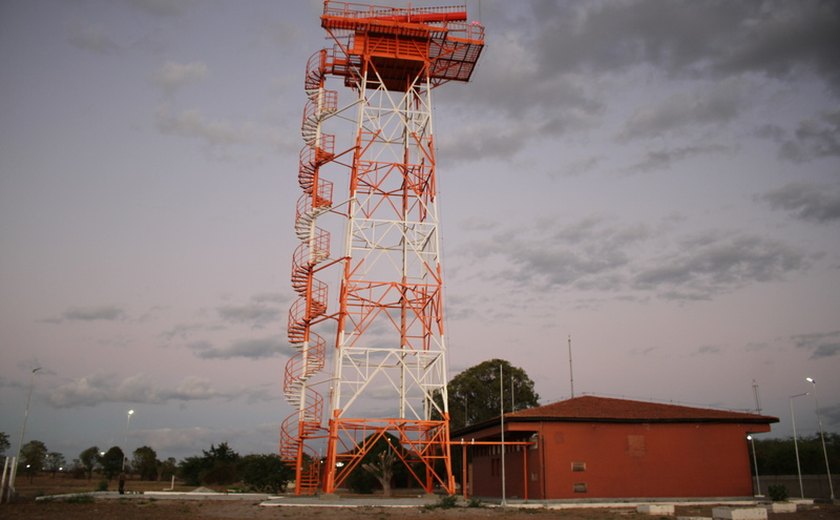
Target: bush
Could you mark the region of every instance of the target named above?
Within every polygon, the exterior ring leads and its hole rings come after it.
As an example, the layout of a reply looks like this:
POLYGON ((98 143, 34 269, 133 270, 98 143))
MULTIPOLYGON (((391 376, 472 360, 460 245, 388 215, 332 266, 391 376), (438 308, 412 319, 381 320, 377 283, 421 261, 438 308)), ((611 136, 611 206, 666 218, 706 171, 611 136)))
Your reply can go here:
POLYGON ((474 508, 484 507, 483 506, 480 499, 476 498, 470 498, 468 502, 467 507, 474 508))
POLYGON ((447 509, 452 508, 457 506, 458 497, 455 495, 444 495, 446 496, 441 496, 439 504, 441 508, 447 509))
POLYGON ((98 484, 96 491, 107 491, 108 489, 108 481, 106 480, 101 480, 98 484))
POLYGON ((443 495, 436 504, 429 504, 423 507, 426 509, 431 510, 440 508, 441 509, 449 509, 457 506, 458 496, 454 495, 443 495))
POLYGON ((783 501, 787 499, 789 495, 787 490, 784 485, 770 485, 768 488, 768 494, 773 501, 783 501))
POLYGON ((284 491, 289 480, 293 479, 293 473, 277 456, 278 455, 248 455, 242 458, 240 464, 240 472, 244 483, 250 487, 253 491, 277 494, 284 491))

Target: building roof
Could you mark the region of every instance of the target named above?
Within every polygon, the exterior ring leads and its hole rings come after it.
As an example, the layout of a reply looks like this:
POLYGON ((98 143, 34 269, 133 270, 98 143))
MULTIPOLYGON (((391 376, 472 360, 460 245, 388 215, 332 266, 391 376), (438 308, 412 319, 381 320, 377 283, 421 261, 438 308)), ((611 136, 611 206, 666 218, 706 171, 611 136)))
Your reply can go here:
MULTIPOLYGON (((693 407, 678 405, 586 395, 566 400, 505 414, 505 422, 595 422, 648 423, 678 423, 697 422, 769 424, 779 422, 779 418, 752 413, 693 407)), ((497 424, 500 420, 496 418, 453 432, 453 436, 475 431, 497 424)))
POLYGON ((721 420, 743 422, 760 422, 765 423, 778 422, 778 418, 751 413, 714 409, 689 407, 687 406, 585 395, 583 396, 506 414, 506 419, 513 420, 528 418, 580 420, 615 420, 648 421, 721 420))

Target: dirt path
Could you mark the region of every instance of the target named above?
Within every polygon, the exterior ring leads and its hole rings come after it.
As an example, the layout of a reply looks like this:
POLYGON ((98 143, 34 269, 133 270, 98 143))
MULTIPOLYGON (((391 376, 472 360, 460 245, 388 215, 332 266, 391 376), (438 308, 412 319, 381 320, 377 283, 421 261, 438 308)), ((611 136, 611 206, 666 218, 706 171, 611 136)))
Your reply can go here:
MULTIPOLYGON (((460 507, 445 509, 437 507, 420 506, 401 508, 370 506, 346 508, 297 506, 263 507, 259 498, 230 500, 202 499, 198 500, 158 499, 140 495, 121 498, 95 499, 88 497, 66 501, 35 501, 35 496, 92 491, 98 482, 94 481, 42 477, 30 482, 21 480, 18 489, 23 498, 15 503, 0 505, 0 520, 28 520, 47 519, 70 520, 210 520, 214 519, 245 520, 278 519, 283 518, 309 520, 376 520, 509 520, 619 520, 632 519, 659 520, 659 518, 636 513, 634 508, 594 509, 566 509, 560 510, 487 507, 468 508, 460 507)), ((840 520, 840 505, 819 504, 810 509, 793 513, 768 515, 769 520, 840 520)), ((710 517, 713 504, 698 506, 677 506, 676 516, 710 517)), ((165 486, 159 482, 150 483, 130 481, 128 487, 132 491, 159 491, 165 486)), ((193 491, 179 485, 179 491, 193 491)))
MULTIPOLYGON (((334 520, 339 514, 342 520, 384 520, 388 519, 407 520, 503 520, 598 520, 651 519, 655 517, 638 514, 632 509, 567 509, 561 510, 502 508, 495 507, 434 509, 421 507, 403 508, 364 507, 348 508, 306 507, 261 507, 258 501, 183 500, 151 500, 142 498, 73 502, 40 502, 28 501, 0 506, 0 518, 11 520, 55 519, 68 520, 104 520, 108 519, 131 520, 208 520, 212 519, 245 520, 275 519, 282 518, 309 520, 334 520)), ((812 509, 795 513, 768 515, 771 520, 840 520, 840 506, 821 505, 812 509)), ((700 507, 677 507, 677 516, 711 516, 711 505, 700 507)))

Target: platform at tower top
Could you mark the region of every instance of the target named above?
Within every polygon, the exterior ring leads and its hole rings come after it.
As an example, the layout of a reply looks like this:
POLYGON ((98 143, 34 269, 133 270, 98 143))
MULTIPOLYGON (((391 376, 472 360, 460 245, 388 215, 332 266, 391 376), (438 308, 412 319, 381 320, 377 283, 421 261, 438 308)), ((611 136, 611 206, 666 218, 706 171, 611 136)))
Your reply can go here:
POLYGON ((406 78, 414 77, 428 65, 430 80, 436 85, 449 81, 469 81, 484 45, 484 27, 478 22, 467 22, 466 6, 442 6, 401 8, 354 3, 325 1, 321 26, 334 36, 347 60, 347 66, 336 67, 332 72, 346 77, 357 72, 365 60, 370 60, 389 87, 398 90, 406 78))

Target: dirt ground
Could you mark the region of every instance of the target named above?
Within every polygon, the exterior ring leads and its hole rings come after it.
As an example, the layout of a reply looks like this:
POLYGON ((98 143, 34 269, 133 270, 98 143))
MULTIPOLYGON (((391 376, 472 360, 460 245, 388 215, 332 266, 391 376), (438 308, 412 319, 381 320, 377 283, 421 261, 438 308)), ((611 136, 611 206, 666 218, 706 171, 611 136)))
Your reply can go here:
MULTIPOLYGON (((369 507, 346 508, 304 507, 262 507, 259 500, 157 500, 139 496, 117 499, 62 501, 34 501, 35 496, 90 491, 99 483, 94 481, 41 477, 31 482, 18 480, 19 499, 13 503, 0 505, 0 519, 17 520, 27 519, 96 520, 118 519, 123 520, 191 520, 218 519, 237 520, 290 518, 308 520, 333 520, 339 513, 342 520, 384 520, 388 519, 409 520, 484 520, 488 519, 537 520, 608 520, 659 519, 654 517, 639 514, 632 508, 600 509, 569 509, 559 510, 487 507, 470 508, 460 507, 448 509, 423 507, 401 508, 369 507)), ((785 514, 769 514, 770 520, 840 520, 840 505, 819 504, 808 510, 785 514)), ((678 506, 676 515, 681 516, 711 516, 712 504, 701 506, 678 506)), ((135 491, 161 490, 166 486, 162 483, 128 481, 127 489, 135 491)), ((179 487, 186 492, 190 488, 179 487)))

